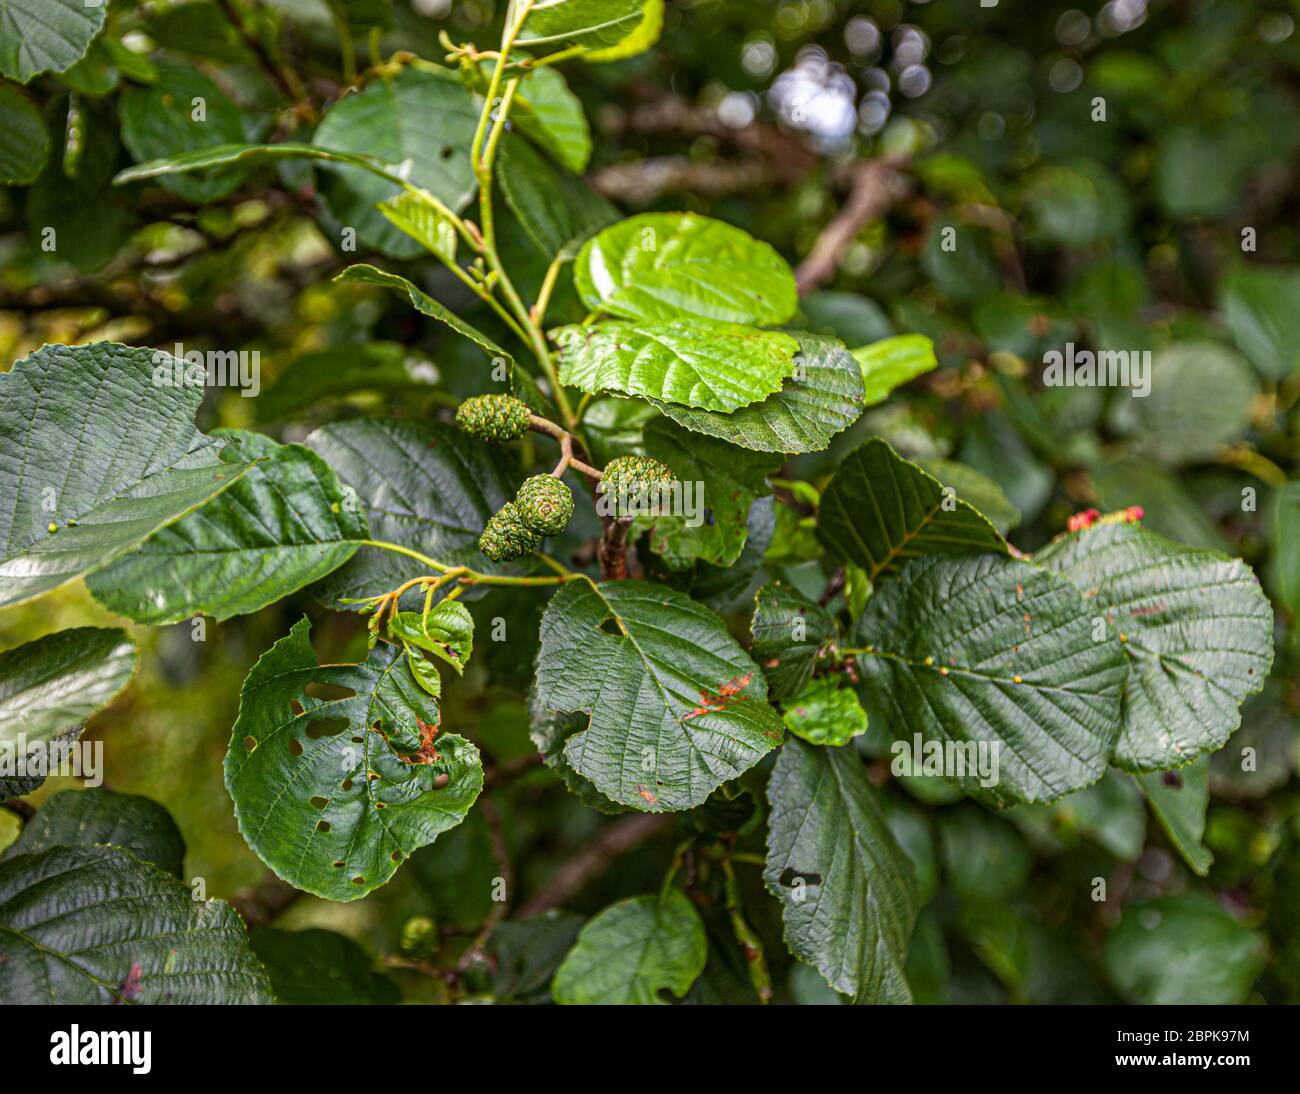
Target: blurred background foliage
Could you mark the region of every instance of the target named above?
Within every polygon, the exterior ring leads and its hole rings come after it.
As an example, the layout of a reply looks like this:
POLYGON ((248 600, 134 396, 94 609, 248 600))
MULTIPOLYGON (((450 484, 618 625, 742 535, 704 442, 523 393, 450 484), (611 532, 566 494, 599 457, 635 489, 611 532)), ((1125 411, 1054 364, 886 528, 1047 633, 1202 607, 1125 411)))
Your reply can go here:
MULTIPOLYGON (((1300 1001, 1300 687, 1296 675, 1300 605, 1300 41, 1295 0, 1116 0, 1069 3, 957 0, 670 0, 660 46, 626 63, 564 67, 594 130, 590 185, 626 210, 691 209, 739 224, 800 264, 857 200, 879 205, 821 268, 802 267, 804 324, 858 345, 907 330, 933 338, 942 366, 873 409, 828 452, 793 460, 782 477, 819 483, 843 451, 877 433, 914 459, 959 461, 1002 487, 987 499, 1025 551, 1047 542, 1078 509, 1144 506, 1147 526, 1178 540, 1227 550, 1254 565, 1277 609, 1278 659, 1269 689, 1246 706, 1242 728, 1212 761, 1139 782, 1120 774, 1054 805, 991 813, 927 778, 890 778, 886 741, 859 739, 927 899, 908 966, 920 1002, 1300 1001), (1042 353, 1067 344, 1154 352, 1153 395, 1041 385, 1042 353), (945 227, 957 229, 957 250, 941 247, 945 227)), ((262 395, 210 392, 201 425, 253 427, 295 440, 323 421, 364 413, 436 414, 474 390, 467 345, 377 291, 330 284, 333 272, 360 258, 403 272, 491 332, 494 320, 430 261, 339 249, 338 225, 309 166, 113 189, 111 175, 131 162, 178 150, 140 118, 203 93, 220 140, 309 138, 311 113, 288 111, 250 39, 292 68, 318 104, 340 91, 338 15, 356 46, 359 66, 398 50, 439 58, 438 31, 489 46, 505 6, 492 0, 238 1, 249 36, 234 31, 223 2, 111 2, 108 29, 76 68, 18 91, 39 103, 53 148, 35 184, 0 188, 0 359, 6 366, 43 343, 103 340, 262 352, 262 395), (41 250, 46 225, 74 245, 41 250)), ((260 614, 206 627, 131 628, 144 651, 137 683, 89 729, 106 742, 107 786, 154 797, 173 813, 188 843, 187 874, 226 898, 265 874, 237 834, 220 767, 247 668, 304 611, 324 659, 354 655, 365 645, 356 620, 326 614, 300 594, 260 614)), ((491 836, 478 810, 365 901, 345 906, 303 898, 278 917, 275 927, 337 929, 395 967, 470 938, 491 908, 491 836)), ((448 696, 447 713, 499 766, 531 753, 525 695, 541 597, 495 593, 473 605, 480 622, 506 616, 510 642, 486 645, 448 696)), ((606 822, 541 770, 496 795, 522 894, 535 890, 606 822)), ((535 998, 581 920, 565 915, 499 933, 500 970, 467 982, 502 999, 535 998)), ((752 514, 767 573, 819 591, 825 575, 807 527, 811 494, 781 488, 773 510, 752 514)), ((837 1003, 812 969, 781 961, 779 913, 751 867, 741 867, 747 909, 767 947, 781 1001, 837 1003)), ((77 586, 0 617, 0 646, 7 648, 58 628, 113 620, 77 586)), ((571 903, 579 913, 657 886, 672 852, 661 840, 619 859, 571 903)), ((753 1001, 720 905, 705 916, 723 939, 690 1001, 753 1001)), ((635 449, 640 423, 597 403, 593 444, 635 449)), ((546 259, 508 215, 501 229, 509 260, 540 281, 546 259)), ((715 581, 709 596, 746 633, 749 590, 715 581)), ((407 998, 441 998, 441 981, 389 968, 407 998)), ((762 826, 739 846, 762 853, 762 826)), ((363 977, 348 990, 389 993, 363 977)), ((52 779, 34 801, 68 784, 52 779)))

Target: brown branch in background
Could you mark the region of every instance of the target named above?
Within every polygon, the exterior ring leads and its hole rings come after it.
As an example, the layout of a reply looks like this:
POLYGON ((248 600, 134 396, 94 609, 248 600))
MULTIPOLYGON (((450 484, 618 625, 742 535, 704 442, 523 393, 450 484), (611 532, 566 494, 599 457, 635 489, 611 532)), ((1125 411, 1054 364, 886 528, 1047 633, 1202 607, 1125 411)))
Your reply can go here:
POLYGON ((37 810, 25 801, 15 798, 15 799, 0 801, 0 808, 5 810, 17 816, 25 823, 35 816, 37 810))
POLYGON ((488 828, 491 851, 504 884, 506 900, 494 901, 490 910, 474 940, 461 957, 457 964, 457 971, 465 971, 483 951, 493 931, 506 917, 515 882, 515 876, 499 813, 491 799, 486 795, 481 795, 476 802, 488 828))
POLYGON ((709 198, 717 198, 760 189, 775 182, 779 176, 771 164, 756 157, 728 160, 696 161, 684 156, 661 156, 608 165, 588 176, 589 184, 604 197, 632 206, 647 206, 665 194, 686 192, 709 198))
POLYGON ((484 777, 484 789, 486 790, 507 785, 524 774, 543 764, 545 758, 539 753, 534 752, 499 764, 487 770, 484 777))
POLYGON ((260 39, 248 28, 232 0, 217 0, 218 4, 245 44, 254 55, 260 66, 285 98, 297 106, 310 108, 310 104, 306 103, 303 89, 295 74, 275 62, 260 39))
POLYGON ((851 170, 852 183, 848 200, 818 237, 812 249, 796 270, 796 279, 801 297, 806 295, 833 278, 845 251, 866 225, 884 216, 891 207, 905 196, 909 188, 909 181, 902 169, 906 161, 896 158, 880 158, 854 164, 851 170))
POLYGON ((604 533, 597 547, 597 557, 600 567, 602 580, 623 580, 629 578, 629 571, 627 559, 628 537, 632 522, 630 518, 619 519, 607 518, 604 533))
POLYGON ((258 885, 242 890, 229 901, 249 927, 264 926, 272 922, 305 894, 269 873, 258 885))
POLYGON ((612 823, 593 841, 581 849, 563 864, 543 889, 519 909, 516 918, 527 919, 567 903, 600 874, 617 858, 667 830, 673 822, 670 816, 663 814, 639 814, 622 818, 612 823))

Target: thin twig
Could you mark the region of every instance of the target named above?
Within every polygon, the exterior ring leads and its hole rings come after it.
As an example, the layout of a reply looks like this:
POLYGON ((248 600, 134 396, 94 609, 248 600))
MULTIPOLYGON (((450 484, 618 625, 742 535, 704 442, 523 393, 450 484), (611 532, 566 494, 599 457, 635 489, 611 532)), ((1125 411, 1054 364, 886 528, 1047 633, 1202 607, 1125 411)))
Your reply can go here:
POLYGON ((272 922, 305 894, 274 875, 268 874, 262 882, 235 895, 230 902, 249 927, 264 926, 272 922))

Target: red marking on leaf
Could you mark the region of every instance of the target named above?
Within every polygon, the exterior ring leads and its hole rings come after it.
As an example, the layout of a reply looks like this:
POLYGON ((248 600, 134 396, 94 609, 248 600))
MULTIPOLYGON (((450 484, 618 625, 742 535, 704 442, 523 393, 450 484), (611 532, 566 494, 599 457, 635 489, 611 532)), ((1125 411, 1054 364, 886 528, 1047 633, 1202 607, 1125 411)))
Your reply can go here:
POLYGON ((643 785, 638 784, 636 788, 636 792, 643 800, 652 805, 657 803, 657 798, 650 790, 643 785))
POLYGON ((720 685, 717 694, 711 694, 706 690, 701 690, 700 695, 703 704, 689 712, 683 717, 683 721, 693 718, 712 711, 720 712, 726 709, 729 700, 739 693, 753 681, 753 672, 735 678, 720 685))
POLYGON ((113 1005, 118 1005, 123 1001, 129 1001, 135 999, 140 993, 140 981, 142 970, 141 964, 137 962, 132 964, 127 976, 120 989, 120 996, 113 999, 113 1005))

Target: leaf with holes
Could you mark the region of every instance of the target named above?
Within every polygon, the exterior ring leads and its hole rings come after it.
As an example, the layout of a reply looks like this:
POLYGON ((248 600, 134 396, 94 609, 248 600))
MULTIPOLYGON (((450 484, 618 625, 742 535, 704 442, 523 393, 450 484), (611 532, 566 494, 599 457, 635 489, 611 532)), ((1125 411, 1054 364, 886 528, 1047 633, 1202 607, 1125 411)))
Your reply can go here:
POLYGON ((767 859, 763 874, 766 887, 782 905, 785 943, 794 956, 815 966, 833 989, 863 1003, 910 1003, 911 995, 903 970, 910 938, 920 905, 914 869, 890 831, 861 761, 852 748, 819 748, 793 738, 782 747, 766 791, 770 808, 767 859))
POLYGON ((361 664, 319 665, 309 640, 310 624, 305 618, 259 659, 245 681, 225 763, 225 783, 234 803, 241 835, 267 866, 292 886, 334 901, 357 900, 385 883, 411 853, 462 821, 482 788, 483 772, 477 748, 459 736, 438 734, 439 708, 414 679, 399 648, 382 644, 361 664))
MULTIPOLYGON (((491 564, 478 550, 478 539, 490 516, 514 497, 516 485, 510 464, 500 452, 445 423, 367 418, 331 423, 307 437, 307 444, 321 455, 361 500, 373 540, 390 544, 453 564, 467 564, 486 573, 518 572, 517 566, 491 564)), ((393 550, 364 546, 346 564, 312 588, 314 593, 328 606, 354 608, 343 601, 381 595, 410 579, 430 573, 427 565, 418 558, 393 550)))
POLYGON ((100 1004, 128 1002, 143 1004, 267 1004, 273 1001, 267 976, 249 948, 242 921, 233 909, 219 900, 195 901, 190 887, 119 848, 53 846, 36 854, 20 854, 0 862, 0 1004, 100 1004))
POLYGON ((24 827, 18 838, 0 857, 9 858, 21 854, 35 854, 57 845, 85 847, 116 846, 174 877, 182 878, 185 843, 174 821, 163 807, 146 797, 115 792, 101 787, 89 787, 79 790, 65 790, 51 796, 24 827))
POLYGON ((1093 638, 1094 607, 1062 576, 1018 560, 992 554, 959 558, 932 556, 914 560, 874 593, 852 636, 853 645, 867 650, 857 657, 861 697, 873 726, 910 743, 915 733, 954 758, 946 767, 954 783, 973 796, 993 804, 1053 800, 1101 779, 1119 735, 1126 660, 1118 642, 1093 638), (981 776, 981 748, 997 760, 992 779, 981 776), (954 770, 958 753, 962 756, 961 772, 954 770))
POLYGON ((41 595, 110 562, 230 487, 251 465, 222 461, 223 441, 200 434, 193 423, 203 392, 202 385, 174 383, 182 364, 163 352, 109 343, 73 346, 46 345, 0 376, 0 597, 0 605, 9 605, 41 595))
POLYGON ((762 399, 780 389, 785 379, 795 372, 799 343, 786 333, 711 321, 681 319, 638 323, 608 322, 589 327, 569 325, 550 332, 561 349, 559 381, 591 393, 611 391, 727 413, 762 399))
POLYGON ((589 240, 578 256, 574 270, 575 285, 582 299, 591 309, 629 320, 674 320, 689 316, 735 324, 760 326, 781 324, 792 318, 797 308, 797 288, 790 268, 771 246, 722 221, 687 213, 647 213, 621 220, 589 240))
POLYGON ((15 743, 21 733, 29 742, 48 740, 68 727, 85 720, 108 704, 128 684, 136 669, 137 655, 134 643, 121 629, 76 628, 57 632, 0 653, 0 742, 15 743))
POLYGON ((792 586, 778 581, 761 586, 756 595, 755 610, 751 627, 753 637, 752 654, 759 663, 768 682, 771 698, 780 699, 798 694, 807 686, 818 658, 836 636, 835 622, 831 615, 792 586))
POLYGON ((1214 860, 1213 854, 1203 842, 1209 798, 1209 756, 1204 756, 1200 760, 1177 771, 1150 772, 1136 776, 1138 784, 1170 841, 1192 870, 1199 876, 1206 876, 1214 860))
POLYGON ((1240 725, 1240 707, 1246 697, 1261 690, 1273 662, 1273 612, 1249 566, 1218 552, 1178 545, 1134 524, 1107 524, 1062 537, 1034 555, 1035 562, 1066 577, 1081 590, 1093 615, 1105 619, 1108 635, 1118 635, 1131 668, 1124 691, 1124 727, 1115 751, 1116 763, 1132 772, 1181 767, 1220 747, 1240 725))
POLYGON ((682 998, 703 970, 707 957, 707 941, 702 921, 685 893, 672 888, 660 896, 636 896, 618 902, 603 910, 582 928, 575 943, 556 972, 552 984, 553 998, 562 1005, 654 1005, 668 1002, 660 994, 666 990, 682 998))
POLYGON ((909 559, 930 554, 957 554, 977 552, 1006 552, 1006 544, 988 519, 918 466, 900 457, 884 440, 873 437, 842 460, 823 494, 817 521, 817 537, 835 558, 862 568, 871 580, 895 571, 909 559))
POLYGON ((97 600, 112 611, 141 623, 166 625, 203 613, 219 621, 258 610, 334 571, 352 557, 369 532, 357 498, 314 451, 300 445, 282 445, 258 434, 230 429, 216 435, 236 443, 246 457, 260 461, 224 494, 149 539, 142 547, 89 577, 88 587, 97 600))
POLYGON ((0 0, 0 73, 24 83, 42 72, 62 73, 70 68, 85 55, 91 43, 104 24, 107 8, 105 4, 92 5, 83 0, 0 0))
POLYGON ((564 585, 551 600, 542 619, 537 682, 538 708, 549 713, 588 712, 588 726, 567 739, 563 754, 576 771, 612 800, 639 810, 655 812, 688 809, 703 803, 718 786, 746 771, 782 740, 781 718, 769 704, 761 672, 729 634, 718 616, 676 590, 641 581, 614 581, 596 584, 583 580, 564 585))
MULTIPOLYGON (((477 188, 470 160, 470 148, 481 111, 481 102, 449 72, 407 66, 393 76, 372 80, 364 89, 338 98, 316 130, 311 143, 320 149, 369 156, 412 185, 430 193, 455 213, 469 203, 477 188)), ((395 258, 413 258, 421 252, 420 246, 388 222, 375 206, 397 195, 397 186, 353 165, 322 162, 320 192, 334 217, 342 226, 353 228, 359 241, 395 258)))
POLYGON ((851 426, 861 415, 863 407, 863 382, 858 364, 837 339, 815 334, 792 332, 801 347, 794 372, 775 394, 727 414, 654 401, 656 406, 666 415, 687 429, 725 440, 742 448, 792 454, 825 450, 834 435, 851 426))

